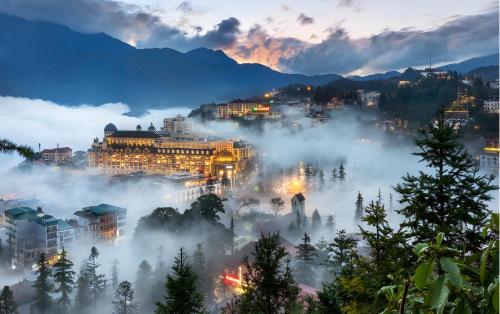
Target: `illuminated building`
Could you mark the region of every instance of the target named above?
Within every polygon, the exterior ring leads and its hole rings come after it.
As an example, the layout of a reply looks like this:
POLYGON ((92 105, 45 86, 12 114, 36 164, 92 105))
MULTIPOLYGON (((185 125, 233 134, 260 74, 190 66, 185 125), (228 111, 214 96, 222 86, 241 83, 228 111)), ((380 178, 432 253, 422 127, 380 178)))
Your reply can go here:
POLYGON ((41 151, 41 155, 43 160, 46 161, 58 163, 66 162, 67 161, 71 161, 72 157, 72 149, 68 147, 61 147, 63 148, 56 147, 58 148, 50 149, 45 149, 41 151))
POLYGON ((495 96, 484 100, 483 105, 483 111, 492 114, 498 114, 499 112, 499 97, 497 96, 495 96))
POLYGON ((127 210, 124 208, 114 206, 107 204, 99 204, 101 205, 85 207, 81 210, 74 213, 78 218, 78 224, 83 227, 89 238, 92 243, 101 242, 113 243, 126 233, 126 216, 127 210))
POLYGON ((248 115, 258 115, 267 116, 271 114, 271 107, 269 104, 246 102, 233 102, 225 104, 221 104, 217 106, 217 119, 227 119, 233 117, 242 117, 248 115))
POLYGON ((358 95, 360 99, 362 104, 367 107, 377 107, 380 99, 381 93, 377 91, 365 91, 361 89, 359 90, 358 91, 358 95))
POLYGON ((410 81, 406 80, 400 80, 398 83, 398 88, 404 87, 410 85, 410 81))
POLYGON ((165 118, 163 122, 164 122, 164 125, 162 129, 168 133, 173 134, 189 134, 194 132, 194 124, 192 120, 193 119, 179 115, 175 116, 177 117, 169 118, 165 118))
POLYGON ((246 167, 247 162, 253 157, 250 147, 244 142, 225 139, 217 139, 201 138, 194 135, 173 136, 151 131, 120 131, 112 124, 108 124, 104 130, 104 138, 101 143, 95 138, 89 153, 89 166, 95 168, 101 173, 109 175, 125 175, 140 172, 150 175, 156 174, 169 175, 180 172, 187 172, 193 174, 201 174, 207 177, 226 178, 233 182, 246 167))
POLYGON ((403 120, 400 118, 393 118, 395 119, 385 120, 383 121, 383 125, 382 129, 385 131, 389 132, 398 133, 405 131, 408 127, 408 120, 403 120))
POLYGON ((74 232, 72 227, 63 221, 50 215, 46 215, 40 207, 36 210, 28 207, 17 207, 5 211, 8 240, 9 246, 13 252, 11 261, 12 267, 25 267, 30 266, 35 263, 41 253, 45 253, 49 264, 52 264, 57 261, 58 253, 65 245, 71 247, 74 242, 74 232))

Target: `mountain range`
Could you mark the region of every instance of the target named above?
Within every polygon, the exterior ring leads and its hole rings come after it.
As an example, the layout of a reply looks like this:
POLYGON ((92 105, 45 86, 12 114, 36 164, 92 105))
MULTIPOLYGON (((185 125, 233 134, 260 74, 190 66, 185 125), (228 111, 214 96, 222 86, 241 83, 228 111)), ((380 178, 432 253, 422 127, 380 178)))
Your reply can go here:
POLYGON ((73 31, 67 27, 45 22, 33 22, 0 13, 0 95, 5 95, 45 99, 67 105, 90 104, 96 105, 111 102, 122 102, 127 104, 135 111, 141 111, 147 108, 161 108, 179 106, 196 106, 203 103, 223 101, 234 98, 251 96, 293 83, 320 85, 341 77, 335 74, 311 76, 281 73, 259 64, 239 64, 221 51, 202 48, 183 53, 168 48, 158 49, 138 49, 105 34, 85 34, 73 31))
MULTIPOLYGON (((315 75, 311 76, 282 73, 260 64, 239 64, 220 50, 201 48, 184 53, 169 48, 155 49, 138 49, 103 33, 87 34, 76 32, 65 26, 46 22, 31 21, 0 13, 0 95, 45 99, 65 105, 75 105, 86 104, 98 105, 111 102, 120 102, 128 104, 131 108, 131 114, 138 113, 150 108, 162 108, 180 106, 194 107, 204 103, 219 102, 256 95, 291 84, 303 84, 322 85, 343 77, 337 74, 315 75)), ((490 65, 498 65, 498 54, 496 54, 496 63, 487 63, 494 61, 492 55, 483 60, 479 58, 448 66, 461 69, 477 68, 490 65)), ((349 77, 354 80, 368 80, 385 79, 400 76, 400 72, 390 71, 363 77, 349 77)))

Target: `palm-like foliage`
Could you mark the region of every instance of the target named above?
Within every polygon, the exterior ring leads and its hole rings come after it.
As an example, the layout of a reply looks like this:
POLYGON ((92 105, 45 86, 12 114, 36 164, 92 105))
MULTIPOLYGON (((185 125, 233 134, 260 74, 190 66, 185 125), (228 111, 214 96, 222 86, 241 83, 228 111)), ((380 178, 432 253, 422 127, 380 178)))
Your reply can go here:
POLYGON ((5 153, 17 152, 18 154, 27 159, 31 159, 34 155, 34 151, 31 147, 22 145, 18 145, 6 139, 0 139, 0 152, 5 153))

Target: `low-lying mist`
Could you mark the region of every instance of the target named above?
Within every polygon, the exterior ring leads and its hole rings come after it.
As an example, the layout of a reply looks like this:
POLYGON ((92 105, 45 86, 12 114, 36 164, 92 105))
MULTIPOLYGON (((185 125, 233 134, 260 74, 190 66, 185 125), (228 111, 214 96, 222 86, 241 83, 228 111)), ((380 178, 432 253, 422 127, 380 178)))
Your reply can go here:
MULTIPOLYGON (((262 129, 235 127, 234 123, 197 123, 197 130, 219 136, 246 140, 255 147, 260 159, 260 174, 249 182, 248 191, 263 178, 279 181, 280 174, 286 173, 289 178, 297 175, 300 162, 313 165, 317 170, 323 170, 325 182, 322 188, 309 186, 305 192, 306 202, 306 213, 309 217, 316 208, 326 222, 327 215, 334 215, 337 229, 344 229, 355 233, 358 229, 353 217, 358 190, 363 196, 365 205, 376 199, 380 189, 384 204, 389 208, 390 194, 393 194, 393 209, 397 208, 397 195, 392 189, 404 174, 424 170, 416 157, 411 154, 416 149, 410 140, 396 139, 373 127, 371 120, 363 120, 350 113, 332 117, 329 124, 311 127, 311 121, 295 110, 288 110, 286 114, 289 120, 295 122, 295 126, 282 127, 280 122, 267 125, 262 129), (346 169, 346 180, 342 182, 330 182, 331 170, 338 167, 342 161, 346 169)), ((158 259, 158 247, 163 246, 163 256, 166 262, 171 261, 181 245, 191 250, 197 242, 204 241, 193 233, 192 237, 176 238, 162 234, 152 233, 148 242, 153 249, 139 251, 130 243, 137 221, 157 207, 176 207, 181 212, 190 206, 186 203, 175 203, 170 196, 176 190, 174 186, 143 180, 116 183, 103 176, 94 176, 82 171, 69 171, 56 167, 36 167, 24 170, 11 170, 21 160, 17 155, 0 155, 0 198, 38 197, 45 212, 59 218, 71 218, 74 212, 82 207, 104 203, 128 208, 128 236, 116 247, 98 247, 102 253, 99 259, 104 273, 109 274, 112 258, 118 258, 123 261, 120 265, 120 280, 134 280, 139 263, 145 258, 154 266, 158 259)), ((101 106, 64 107, 50 102, 0 96, 0 137, 38 149, 38 142, 45 148, 52 148, 58 145, 71 147, 74 151, 88 149, 94 137, 102 138, 104 126, 111 121, 120 129, 134 129, 138 123, 145 127, 152 122, 159 130, 165 117, 188 113, 190 109, 184 108, 151 111, 141 117, 130 117, 123 114, 129 111, 125 104, 109 104, 101 106)), ((71 253, 77 269, 81 260, 88 256, 90 244, 71 253)), ((334 238, 334 229, 325 230, 313 237, 313 244, 322 236, 329 242, 334 238)), ((261 200, 260 211, 270 212, 269 194, 261 200)), ((284 214, 290 211, 290 194, 282 193, 285 204, 284 214)), ((0 286, 20 279, 0 276, 0 286)), ((389 213, 392 223, 399 220, 393 210, 389 213)), ((496 193, 491 210, 498 210, 496 193)), ((238 205, 228 200, 233 210, 238 205)))

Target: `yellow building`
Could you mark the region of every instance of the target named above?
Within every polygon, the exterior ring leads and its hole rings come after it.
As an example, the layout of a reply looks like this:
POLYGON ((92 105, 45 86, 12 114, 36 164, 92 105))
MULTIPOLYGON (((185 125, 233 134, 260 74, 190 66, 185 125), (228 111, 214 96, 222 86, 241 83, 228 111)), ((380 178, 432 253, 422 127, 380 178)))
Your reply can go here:
POLYGON ((221 104, 217 106, 217 118, 221 119, 225 119, 230 118, 234 116, 241 117, 247 115, 270 115, 271 111, 271 106, 268 104, 249 102, 232 102, 225 104, 221 104))
POLYGON ((195 174, 202 174, 208 177, 226 178, 233 181, 240 172, 244 170, 248 162, 252 157, 252 152, 249 146, 243 142, 224 139, 210 139, 195 137, 178 137, 160 132, 156 132, 153 127, 146 131, 142 131, 138 125, 137 131, 120 131, 111 123, 104 128, 104 139, 100 143, 96 137, 89 151, 89 166, 98 169, 101 173, 109 175, 122 175, 137 172, 143 172, 147 174, 163 174, 168 175, 180 172, 187 172, 195 174))

